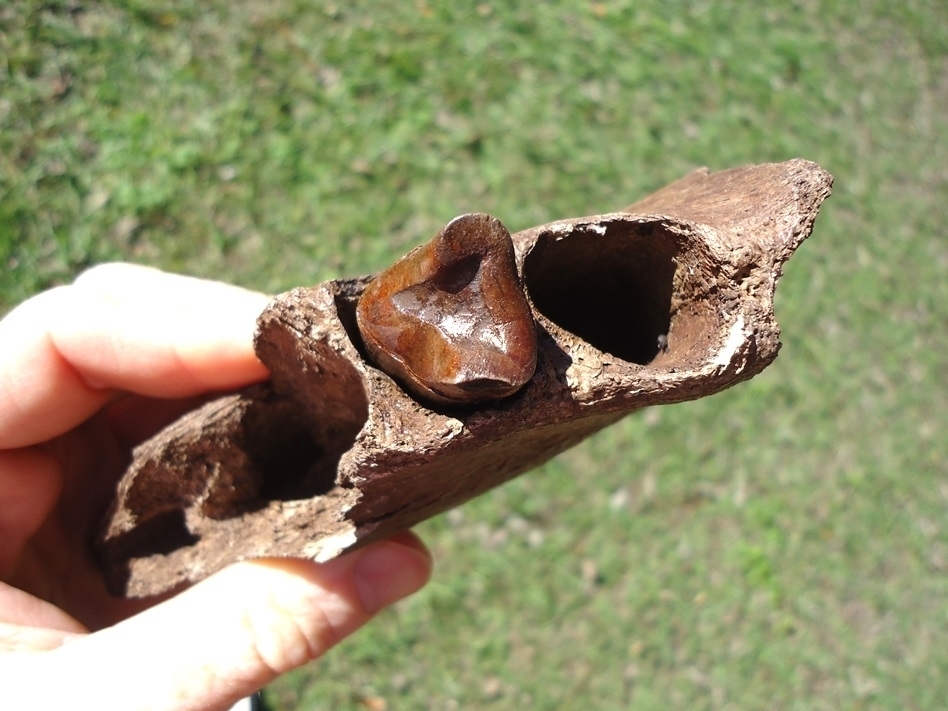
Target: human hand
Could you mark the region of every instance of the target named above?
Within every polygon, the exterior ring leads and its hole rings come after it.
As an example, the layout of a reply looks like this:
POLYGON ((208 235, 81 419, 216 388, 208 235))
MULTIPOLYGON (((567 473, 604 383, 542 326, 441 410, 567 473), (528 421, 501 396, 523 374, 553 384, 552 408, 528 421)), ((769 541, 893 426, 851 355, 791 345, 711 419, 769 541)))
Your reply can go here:
POLYGON ((300 559, 269 559, 238 563, 175 595, 156 600, 121 600, 110 595, 91 555, 90 540, 133 446, 211 392, 232 389, 266 378, 266 370, 253 354, 251 339, 256 319, 268 297, 223 284, 167 274, 148 268, 117 264, 93 268, 71 284, 31 298, 0 321, 0 673, 3 708, 69 708, 93 704, 98 710, 223 710, 285 672, 320 656, 386 606, 420 588, 430 576, 430 557, 419 540, 407 532, 321 565, 300 559))

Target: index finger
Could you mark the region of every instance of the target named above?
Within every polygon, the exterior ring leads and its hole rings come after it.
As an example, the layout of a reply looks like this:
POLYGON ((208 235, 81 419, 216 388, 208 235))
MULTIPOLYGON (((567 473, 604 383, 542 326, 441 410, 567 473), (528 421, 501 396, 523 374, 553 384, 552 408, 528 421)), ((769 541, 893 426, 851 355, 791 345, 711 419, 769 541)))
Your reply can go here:
POLYGON ((91 269, 70 285, 54 289, 27 300, 0 321, 0 449, 20 447, 42 442, 72 429, 105 404, 118 390, 159 397, 179 397, 238 387, 267 377, 267 371, 254 354, 252 342, 256 319, 266 306, 268 296, 226 284, 166 273, 150 268, 126 264, 110 264, 91 269))

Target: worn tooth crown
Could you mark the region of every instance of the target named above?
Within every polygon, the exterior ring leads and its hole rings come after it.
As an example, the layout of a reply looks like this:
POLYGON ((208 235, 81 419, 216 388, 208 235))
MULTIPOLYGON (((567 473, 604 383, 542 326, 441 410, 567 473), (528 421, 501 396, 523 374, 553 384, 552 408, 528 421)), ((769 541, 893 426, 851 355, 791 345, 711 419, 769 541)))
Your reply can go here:
POLYGON ((510 234, 500 221, 486 214, 466 214, 452 220, 428 243, 417 248, 376 277, 362 295, 356 313, 359 330, 370 358, 417 397, 442 404, 469 404, 506 397, 520 390, 530 379, 535 371, 537 346, 534 319, 521 286, 510 234))

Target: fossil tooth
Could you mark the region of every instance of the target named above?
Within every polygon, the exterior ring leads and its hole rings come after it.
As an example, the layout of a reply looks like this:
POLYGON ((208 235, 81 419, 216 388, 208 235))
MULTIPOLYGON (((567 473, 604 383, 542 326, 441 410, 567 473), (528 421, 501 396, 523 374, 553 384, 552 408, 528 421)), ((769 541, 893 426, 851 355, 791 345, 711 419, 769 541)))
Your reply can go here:
POLYGON ((428 243, 413 250, 371 281, 358 301, 357 321, 366 349, 377 364, 422 399, 443 404, 466 404, 507 397, 521 388, 533 375, 536 364, 536 333, 532 313, 522 290, 510 234, 500 221, 486 214, 466 214, 452 220, 428 243))

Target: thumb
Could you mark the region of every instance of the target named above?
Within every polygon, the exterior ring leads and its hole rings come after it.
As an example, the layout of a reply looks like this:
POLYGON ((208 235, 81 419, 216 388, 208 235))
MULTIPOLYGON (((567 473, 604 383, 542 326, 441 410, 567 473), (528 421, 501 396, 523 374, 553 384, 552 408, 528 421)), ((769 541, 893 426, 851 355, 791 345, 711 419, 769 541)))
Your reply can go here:
MULTIPOLYGON (((96 709, 112 711, 210 711, 227 708, 289 670, 315 659, 364 624, 375 612, 422 587, 430 575, 430 556, 415 535, 405 533, 324 564, 298 559, 266 559, 235 564, 180 594, 110 628, 74 640, 53 651, 18 656, 17 674, 10 674, 16 700, 22 683, 23 702, 10 708, 68 708, 94 701, 96 709)), ((10 702, 10 687, 5 681, 4 699, 10 702)))

